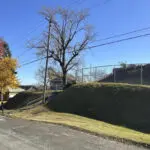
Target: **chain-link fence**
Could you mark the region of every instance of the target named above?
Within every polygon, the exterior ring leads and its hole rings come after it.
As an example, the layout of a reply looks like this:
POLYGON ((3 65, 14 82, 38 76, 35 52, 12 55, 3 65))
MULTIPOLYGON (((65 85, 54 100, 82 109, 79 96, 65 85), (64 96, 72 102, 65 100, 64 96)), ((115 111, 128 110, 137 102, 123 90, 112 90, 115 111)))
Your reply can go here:
POLYGON ((138 84, 144 84, 149 85, 150 83, 150 64, 123 64, 121 65, 113 65, 99 66, 84 68, 77 70, 76 71, 75 75, 77 83, 78 82, 92 82, 96 81, 103 82, 116 82, 121 83, 138 84))

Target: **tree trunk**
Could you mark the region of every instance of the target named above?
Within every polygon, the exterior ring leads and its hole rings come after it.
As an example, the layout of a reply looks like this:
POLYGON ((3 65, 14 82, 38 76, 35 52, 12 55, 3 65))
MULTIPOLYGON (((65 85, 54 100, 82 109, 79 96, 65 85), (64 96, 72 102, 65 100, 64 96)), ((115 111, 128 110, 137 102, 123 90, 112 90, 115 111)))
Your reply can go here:
POLYGON ((63 89, 65 89, 67 82, 66 83, 67 80, 66 75, 67 75, 66 71, 63 71, 63 75, 62 79, 63 83, 63 89))
POLYGON ((2 115, 3 113, 3 90, 1 90, 1 105, 2 115))

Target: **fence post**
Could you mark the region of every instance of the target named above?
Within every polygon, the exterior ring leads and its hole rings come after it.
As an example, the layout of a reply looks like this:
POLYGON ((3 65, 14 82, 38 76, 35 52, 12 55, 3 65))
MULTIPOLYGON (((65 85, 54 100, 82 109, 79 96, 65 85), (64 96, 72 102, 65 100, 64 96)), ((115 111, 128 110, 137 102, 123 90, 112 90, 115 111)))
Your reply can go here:
POLYGON ((82 68, 82 82, 83 84, 84 76, 84 68, 82 68))
POLYGON ((95 67, 95 82, 97 79, 97 67, 95 67))
POLYGON ((92 73, 91 75, 92 67, 90 64, 90 81, 91 83, 92 73))
POLYGON ((75 79, 77 83, 78 81, 77 82, 78 79, 78 70, 75 70, 75 79))
POLYGON ((141 84, 143 84, 143 69, 142 64, 140 69, 141 73, 140 78, 141 84))
POLYGON ((114 82, 116 82, 116 74, 115 65, 113 69, 114 78, 114 82))

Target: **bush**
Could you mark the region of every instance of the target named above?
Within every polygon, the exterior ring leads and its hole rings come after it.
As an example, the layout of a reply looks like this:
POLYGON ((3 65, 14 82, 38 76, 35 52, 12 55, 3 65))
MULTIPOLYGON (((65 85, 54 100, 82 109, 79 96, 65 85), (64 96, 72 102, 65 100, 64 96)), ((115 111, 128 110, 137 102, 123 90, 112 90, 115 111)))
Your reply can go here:
POLYGON ((78 84, 73 86, 60 94, 50 101, 48 105, 50 108, 56 111, 76 114, 104 121, 119 125, 123 125, 139 130, 147 132, 150 132, 150 117, 149 119, 150 113, 150 87, 146 86, 135 85, 111 83, 93 83, 89 84, 78 84))

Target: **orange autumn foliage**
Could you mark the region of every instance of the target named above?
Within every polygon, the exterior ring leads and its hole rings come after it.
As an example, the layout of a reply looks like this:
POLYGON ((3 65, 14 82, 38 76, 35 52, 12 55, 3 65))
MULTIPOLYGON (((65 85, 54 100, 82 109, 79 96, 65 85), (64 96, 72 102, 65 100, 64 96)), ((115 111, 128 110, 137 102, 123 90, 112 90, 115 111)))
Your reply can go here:
POLYGON ((4 58, 0 59, 0 92, 5 93, 8 89, 9 88, 15 88, 19 86, 19 82, 14 72, 15 71, 17 67, 17 63, 16 59, 13 59, 9 57, 4 58))

